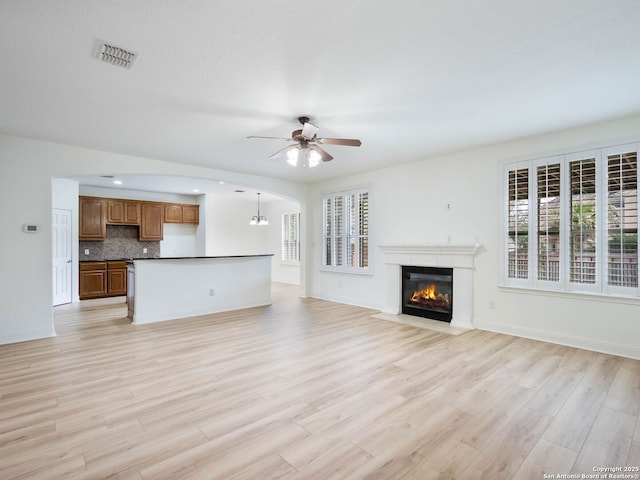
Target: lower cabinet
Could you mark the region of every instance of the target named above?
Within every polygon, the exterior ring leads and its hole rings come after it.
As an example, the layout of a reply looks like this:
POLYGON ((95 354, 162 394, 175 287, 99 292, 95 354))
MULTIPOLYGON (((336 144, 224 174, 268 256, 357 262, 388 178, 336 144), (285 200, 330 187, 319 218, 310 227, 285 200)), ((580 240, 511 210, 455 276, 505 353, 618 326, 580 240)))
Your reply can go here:
POLYGON ((80 263, 79 282, 79 293, 80 299, 99 298, 107 295, 107 267, 106 262, 85 262, 80 263))
POLYGON ((80 263, 79 288, 79 296, 81 300, 95 298, 114 296, 126 295, 127 289, 127 275, 126 262, 122 261, 109 261, 107 262, 84 262, 80 263))
POLYGON ((122 261, 116 262, 107 262, 107 295, 112 296, 126 295, 127 291, 127 273, 126 262, 122 261))

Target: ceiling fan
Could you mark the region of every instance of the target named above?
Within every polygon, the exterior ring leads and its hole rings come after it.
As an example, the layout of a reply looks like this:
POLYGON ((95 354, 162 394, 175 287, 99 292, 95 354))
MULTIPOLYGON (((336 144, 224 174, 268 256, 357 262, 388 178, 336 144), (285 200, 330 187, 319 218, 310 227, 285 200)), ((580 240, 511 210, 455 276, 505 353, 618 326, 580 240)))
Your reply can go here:
POLYGON ((353 146, 357 147, 361 145, 361 141, 357 139, 329 138, 317 137, 318 127, 309 122, 309 117, 302 116, 297 119, 302 124, 302 129, 294 130, 290 138, 280 137, 254 136, 249 136, 246 138, 260 138, 284 140, 296 143, 294 145, 290 145, 274 153, 268 159, 275 159, 285 155, 288 163, 293 166, 297 165, 300 159, 303 166, 313 167, 319 164, 321 159, 324 163, 335 158, 318 145, 332 145, 353 146))

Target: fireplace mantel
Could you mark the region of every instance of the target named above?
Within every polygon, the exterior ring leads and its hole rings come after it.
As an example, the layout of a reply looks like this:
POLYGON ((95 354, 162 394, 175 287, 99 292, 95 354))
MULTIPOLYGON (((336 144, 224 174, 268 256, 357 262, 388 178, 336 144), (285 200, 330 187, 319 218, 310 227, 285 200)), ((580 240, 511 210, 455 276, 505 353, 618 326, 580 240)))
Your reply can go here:
POLYGON ((473 279, 474 259, 481 246, 480 242, 471 244, 435 244, 413 245, 388 245, 379 247, 385 255, 385 264, 387 264, 387 297, 384 312, 397 315, 401 312, 400 286, 401 280, 401 265, 454 268, 454 277, 453 282, 454 296, 453 317, 451 321, 451 326, 468 329, 475 328, 473 324, 473 279))
POLYGON ((455 268, 473 268, 475 255, 481 246, 478 242, 471 244, 436 244, 414 245, 392 245, 378 247, 386 254, 385 263, 390 264, 424 266, 439 266, 455 268), (420 262, 418 263, 405 263, 408 261, 420 262))

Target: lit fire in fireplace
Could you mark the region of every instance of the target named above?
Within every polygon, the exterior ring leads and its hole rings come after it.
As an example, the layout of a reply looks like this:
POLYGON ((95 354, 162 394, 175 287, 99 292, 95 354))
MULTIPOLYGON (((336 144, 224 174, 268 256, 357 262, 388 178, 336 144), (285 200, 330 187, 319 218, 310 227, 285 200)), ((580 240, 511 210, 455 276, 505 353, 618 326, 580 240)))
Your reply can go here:
POLYGON ((450 300, 448 295, 437 292, 436 286, 434 283, 430 283, 426 288, 419 290, 413 292, 410 299, 410 303, 428 306, 433 306, 441 308, 448 308, 450 304, 450 300))

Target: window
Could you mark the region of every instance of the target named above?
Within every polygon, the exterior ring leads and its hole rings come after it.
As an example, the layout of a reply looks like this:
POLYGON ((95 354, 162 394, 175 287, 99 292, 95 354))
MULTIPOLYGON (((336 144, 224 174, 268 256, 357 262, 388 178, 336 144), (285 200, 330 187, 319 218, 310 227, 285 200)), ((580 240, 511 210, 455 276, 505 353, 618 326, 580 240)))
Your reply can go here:
POLYGON ((296 263, 300 261, 299 232, 299 213, 286 213, 282 215, 282 233, 281 260, 284 262, 289 262, 296 263))
POLYGON ((323 269, 359 273, 369 273, 369 191, 364 189, 354 191, 331 194, 323 197, 323 219, 324 223, 323 246, 323 269))
POLYGON ((506 285, 569 291, 586 291, 595 293, 640 296, 638 280, 638 144, 632 144, 507 165, 505 169, 505 261, 504 276, 506 285))

